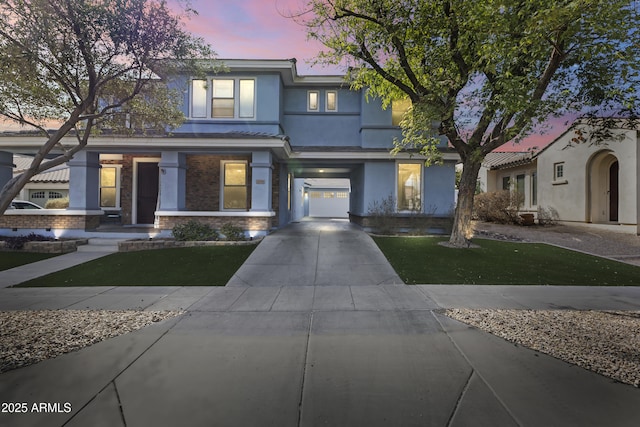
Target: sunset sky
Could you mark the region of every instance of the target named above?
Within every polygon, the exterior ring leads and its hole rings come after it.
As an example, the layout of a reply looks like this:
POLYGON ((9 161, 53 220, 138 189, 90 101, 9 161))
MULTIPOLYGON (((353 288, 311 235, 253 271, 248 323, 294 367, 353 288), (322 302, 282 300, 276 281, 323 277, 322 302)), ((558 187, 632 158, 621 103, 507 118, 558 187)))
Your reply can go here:
MULTIPOLYGON (((312 59, 324 47, 319 43, 307 39, 305 28, 285 16, 304 9, 306 0, 190 0, 189 5, 199 13, 187 23, 187 28, 195 35, 205 39, 221 59, 282 59, 297 58, 297 72, 302 75, 316 74, 341 74, 345 71, 337 67, 327 68, 311 64, 312 59)), ((516 145, 509 143, 500 148, 501 151, 524 151, 533 146, 543 148, 567 129, 566 119, 551 120, 552 126, 542 134, 533 134, 521 143, 516 145)), ((171 4, 181 0, 169 0, 171 4)))
POLYGON ((319 66, 311 66, 310 61, 322 47, 318 42, 307 40, 305 28, 284 15, 290 15, 304 9, 306 0, 236 0, 232 1, 214 0, 190 0, 191 7, 198 12, 198 16, 193 17, 187 24, 188 29, 195 35, 202 37, 209 43, 220 59, 283 59, 296 58, 298 71, 300 75, 317 74, 343 74, 339 68, 323 68, 319 66))

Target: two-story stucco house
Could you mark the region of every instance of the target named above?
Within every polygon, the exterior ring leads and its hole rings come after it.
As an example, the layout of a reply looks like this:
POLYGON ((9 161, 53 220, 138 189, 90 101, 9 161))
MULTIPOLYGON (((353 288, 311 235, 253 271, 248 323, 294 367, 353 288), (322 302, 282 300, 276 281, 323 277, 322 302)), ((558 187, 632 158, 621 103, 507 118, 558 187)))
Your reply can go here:
MULTIPOLYGON (((450 218, 454 204, 455 156, 443 138, 444 163, 426 168, 419 157, 407 155, 391 156, 389 152, 394 137, 401 136, 397 123, 399 111, 382 109, 380 100, 368 99, 362 91, 350 89, 343 76, 301 76, 297 74, 295 60, 225 60, 226 73, 211 73, 206 79, 183 76, 177 82, 184 96, 183 111, 187 120, 170 134, 159 136, 96 136, 91 139, 86 149, 69 162, 69 208, 63 211, 9 212, 0 217, 0 231, 4 234, 47 231, 59 236, 86 235, 104 230, 104 222, 116 223, 122 227, 146 227, 151 235, 169 235, 173 225, 193 219, 218 227, 227 221, 239 225, 252 236, 265 234, 294 220, 294 206, 301 205, 295 183, 298 178, 340 178, 349 180, 348 209, 350 221, 366 227, 369 208, 375 202, 391 196, 396 200, 398 217, 416 217, 415 212, 425 212, 436 218, 450 218)), ((32 135, 0 134, 0 185, 10 178, 13 153, 27 154, 36 152, 43 140, 32 135)))

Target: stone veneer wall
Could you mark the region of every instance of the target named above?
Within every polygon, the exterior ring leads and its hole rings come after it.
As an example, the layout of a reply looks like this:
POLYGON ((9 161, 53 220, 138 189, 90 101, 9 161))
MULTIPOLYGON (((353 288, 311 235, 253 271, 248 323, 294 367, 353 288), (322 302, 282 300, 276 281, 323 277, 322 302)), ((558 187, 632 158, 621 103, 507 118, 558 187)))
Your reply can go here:
MULTIPOLYGON (((429 233, 434 233, 447 234, 451 232, 452 228, 452 217, 443 217, 428 215, 400 215, 402 214, 386 218, 392 225, 393 229, 399 232, 404 232, 419 231, 429 233)), ((349 221, 366 229, 371 229, 374 233, 375 219, 369 216, 360 216, 349 213, 349 221)))
POLYGON ((212 227, 219 230, 225 223, 231 223, 241 228, 246 231, 269 231, 274 226, 273 221, 273 217, 253 217, 223 216, 161 216, 159 219, 159 229, 170 230, 177 224, 183 224, 191 220, 201 223, 210 225, 212 227))
POLYGON ((0 216, 0 228, 19 229, 69 229, 94 230, 99 226, 101 215, 92 215, 40 214, 14 214, 6 213, 0 216))

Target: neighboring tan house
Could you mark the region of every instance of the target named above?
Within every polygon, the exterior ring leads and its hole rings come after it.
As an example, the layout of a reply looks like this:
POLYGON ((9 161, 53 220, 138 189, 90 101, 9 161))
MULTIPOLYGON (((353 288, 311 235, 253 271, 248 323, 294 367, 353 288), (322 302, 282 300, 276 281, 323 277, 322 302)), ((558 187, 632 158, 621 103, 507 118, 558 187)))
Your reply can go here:
POLYGON ((478 178, 479 182, 480 190, 484 192, 493 192, 503 190, 515 191, 521 194, 522 202, 520 209, 521 213, 536 213, 538 208, 537 159, 533 152, 528 151, 526 152, 493 152, 488 154, 482 163, 478 178))
MULTIPOLYGON (((400 221, 418 221, 420 209, 430 224, 439 223, 443 232, 449 222, 454 204, 455 163, 459 158, 442 137, 443 164, 426 168, 420 156, 403 154, 393 157, 390 153, 394 137, 402 136, 397 122, 407 104, 397 103, 385 111, 379 99, 369 99, 364 90, 351 90, 342 76, 301 76, 297 74, 295 60, 225 60, 228 73, 212 73, 204 79, 185 75, 177 79, 178 88, 183 94, 183 111, 187 120, 170 134, 145 136, 114 136, 106 134, 90 138, 86 148, 69 162, 69 208, 62 211, 45 210, 34 213, 7 212, 0 217, 0 234, 50 231, 57 236, 95 236, 105 229, 104 222, 116 223, 124 228, 148 229, 148 236, 169 235, 173 226, 194 219, 218 228, 229 221, 243 228, 249 236, 263 235, 294 220, 295 179, 338 178, 349 181, 348 214, 352 222, 367 228, 369 221, 369 206, 392 195, 397 202, 396 215, 400 221)), ((13 153, 34 154, 42 144, 42 139, 28 134, 0 133, 0 187, 11 177, 13 153)))
POLYGON ((591 143, 588 139, 581 139, 579 135, 588 135, 588 129, 577 123, 535 155, 529 152, 511 153, 493 152, 486 157, 479 175, 480 185, 483 191, 494 191, 508 189, 524 193, 524 203, 520 211, 535 213, 539 208, 556 210, 559 221, 638 226, 640 213, 638 205, 640 188, 638 181, 640 174, 640 130, 613 129, 611 139, 598 144, 591 143))
MULTIPOLYGON (((19 194, 15 199, 31 201, 44 208, 46 204, 49 200, 66 198, 69 194, 69 169, 65 164, 36 175, 25 185, 19 194)), ((15 167, 13 172, 14 176, 21 173, 29 167, 33 159, 32 157, 18 155, 14 155, 13 160, 15 167)))
POLYGON ((639 131, 618 129, 613 131, 615 137, 598 145, 578 139, 576 129, 585 136, 589 132, 579 125, 567 131, 537 154, 538 186, 538 202, 544 206, 551 206, 557 210, 560 220, 565 221, 611 224, 638 225, 639 212, 638 205, 640 189, 638 183, 640 168, 639 131))

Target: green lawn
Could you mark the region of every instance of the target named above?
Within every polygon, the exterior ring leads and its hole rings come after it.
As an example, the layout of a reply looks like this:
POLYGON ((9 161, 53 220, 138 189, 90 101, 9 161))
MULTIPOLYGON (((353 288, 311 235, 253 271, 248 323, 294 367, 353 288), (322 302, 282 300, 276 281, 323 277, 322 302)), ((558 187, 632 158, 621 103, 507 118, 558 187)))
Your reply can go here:
POLYGON ((482 248, 470 249, 456 249, 444 247, 436 243, 447 239, 431 237, 374 237, 374 239, 401 278, 408 284, 477 284, 496 285, 500 284, 525 285, 640 285, 640 267, 629 265, 544 244, 529 244, 473 239, 482 248))
POLYGON ((32 253, 13 251, 0 251, 0 271, 6 270, 23 265, 35 262, 56 256, 59 254, 48 254, 32 253))
POLYGON ((98 286, 224 286, 255 248, 255 244, 245 246, 222 246, 178 248, 122 253, 117 253, 58 272, 23 283, 17 287, 98 286))

